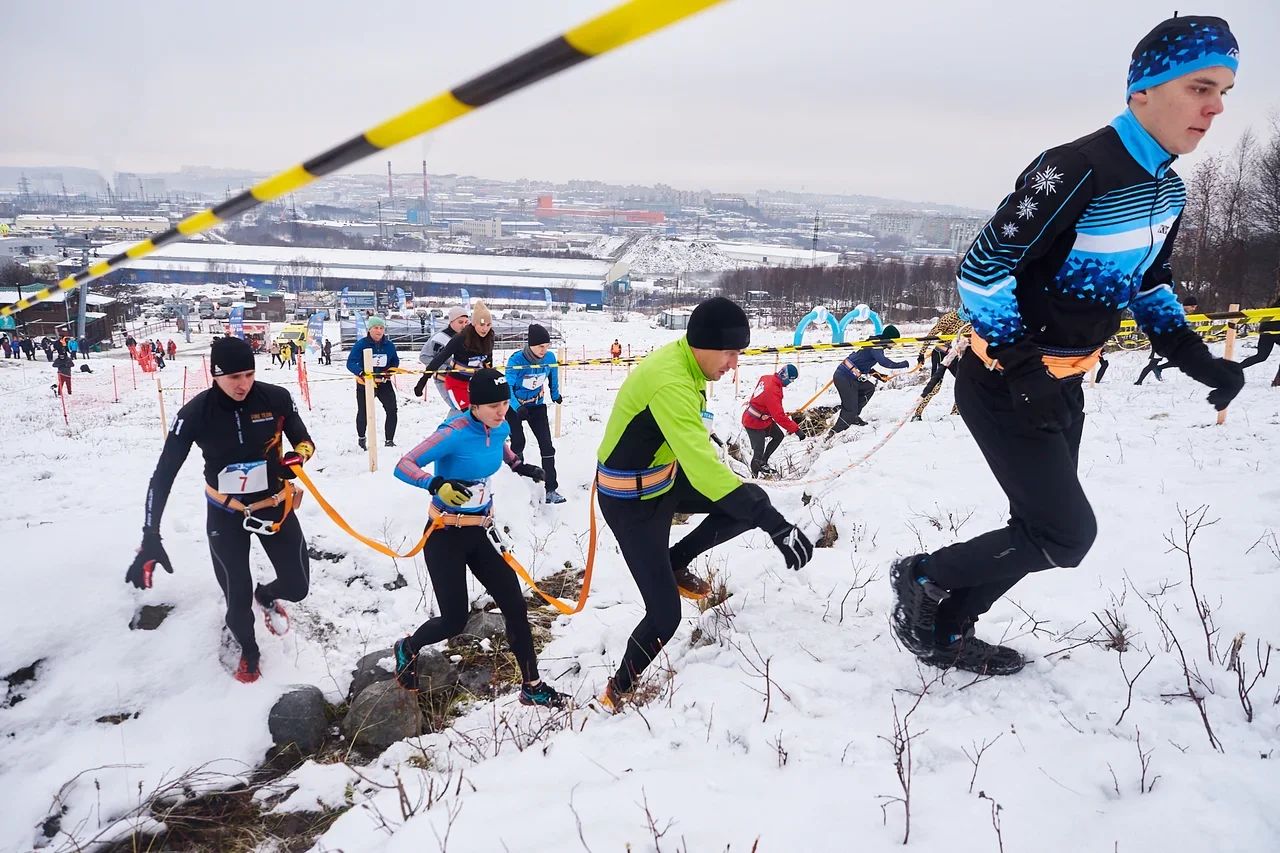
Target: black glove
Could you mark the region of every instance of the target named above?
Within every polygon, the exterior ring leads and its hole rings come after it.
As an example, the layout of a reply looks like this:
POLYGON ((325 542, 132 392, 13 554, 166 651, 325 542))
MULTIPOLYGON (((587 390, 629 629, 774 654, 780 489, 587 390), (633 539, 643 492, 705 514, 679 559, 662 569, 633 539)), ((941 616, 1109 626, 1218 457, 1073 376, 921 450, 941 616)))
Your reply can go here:
POLYGON ((1061 382, 1050 374, 1042 361, 1039 349, 1027 339, 1009 346, 991 348, 990 354, 999 361, 1012 398, 1014 409, 1031 428, 1051 432, 1061 432, 1071 424, 1073 416, 1062 390, 1061 382))
POLYGON ((512 470, 519 475, 531 479, 536 482, 542 482, 545 477, 543 469, 528 463, 521 462, 513 466, 512 470))
POLYGON ((127 571, 125 580, 139 589, 151 589, 153 572, 157 564, 161 565, 168 573, 173 574, 171 563, 157 532, 149 530, 144 530, 142 543, 135 558, 127 571))
POLYGON ((413 392, 415 396, 420 397, 422 396, 426 387, 429 378, 427 375, 423 375, 417 382, 414 387, 413 392))
POLYGON ((1207 400, 1218 411, 1225 409, 1244 386, 1244 375, 1242 366, 1235 362, 1213 356, 1199 335, 1189 329, 1182 329, 1177 332, 1153 338, 1156 349, 1192 379, 1214 389, 1207 395, 1207 400))
POLYGON ((552 402, 556 404, 561 404, 563 401, 563 397, 560 395, 556 395, 552 397, 552 402))
POLYGON ((775 545, 782 554, 787 567, 793 570, 799 570, 811 559, 813 552, 813 546, 801 530, 795 525, 788 523, 781 527, 776 529, 769 534, 775 545))

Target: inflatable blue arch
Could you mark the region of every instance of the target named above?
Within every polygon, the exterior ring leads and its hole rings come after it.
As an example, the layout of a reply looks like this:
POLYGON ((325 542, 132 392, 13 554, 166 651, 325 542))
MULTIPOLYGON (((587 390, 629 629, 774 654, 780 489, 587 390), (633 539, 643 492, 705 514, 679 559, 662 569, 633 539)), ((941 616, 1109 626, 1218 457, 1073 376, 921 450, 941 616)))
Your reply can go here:
POLYGON ((802 318, 794 331, 793 346, 801 346, 804 332, 811 323, 827 323, 832 331, 832 343, 843 343, 845 331, 852 322, 872 322, 874 334, 880 334, 883 329, 882 318, 866 304, 859 304, 839 321, 822 306, 817 306, 802 318))

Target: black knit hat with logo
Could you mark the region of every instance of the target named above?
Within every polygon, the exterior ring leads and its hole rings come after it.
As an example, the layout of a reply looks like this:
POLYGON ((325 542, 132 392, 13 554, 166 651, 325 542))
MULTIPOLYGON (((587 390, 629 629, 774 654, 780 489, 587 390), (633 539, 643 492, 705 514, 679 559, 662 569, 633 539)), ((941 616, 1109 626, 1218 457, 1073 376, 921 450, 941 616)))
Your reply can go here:
POLYGON ((750 345, 750 328, 746 314, 736 303, 724 297, 714 297, 699 304, 692 312, 687 322, 686 335, 689 345, 694 348, 712 350, 742 350, 750 345))
POLYGON ((474 373, 469 382, 469 393, 471 405, 480 405, 496 403, 509 400, 510 390, 506 378, 496 370, 491 368, 481 368, 474 373))
POLYGON ((242 339, 228 336, 215 339, 211 346, 210 357, 211 375, 216 376, 223 376, 242 372, 255 370, 255 363, 252 349, 248 343, 242 339))

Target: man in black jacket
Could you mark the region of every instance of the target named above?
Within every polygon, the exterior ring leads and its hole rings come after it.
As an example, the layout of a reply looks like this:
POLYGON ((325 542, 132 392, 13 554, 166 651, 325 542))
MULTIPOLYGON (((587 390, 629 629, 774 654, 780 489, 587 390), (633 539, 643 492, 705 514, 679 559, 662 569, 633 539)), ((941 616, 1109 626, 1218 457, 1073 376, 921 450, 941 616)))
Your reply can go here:
POLYGON ((1184 185, 1170 167, 1177 155, 1192 153, 1223 107, 1223 97, 1234 82, 1238 47, 1225 20, 1209 17, 1181 17, 1163 22, 1140 41, 1132 54, 1127 91, 1130 106, 1109 125, 1078 140, 1045 151, 1032 161, 965 255, 958 270, 958 290, 973 327, 970 350, 961 358, 955 387, 959 411, 1011 504, 1008 525, 935 552, 906 557, 893 565, 894 631, 903 645, 927 663, 991 674, 1015 673, 1025 663, 1018 651, 977 640, 972 629, 979 616, 1029 572, 1080 565, 1096 537, 1097 523, 1076 472, 1084 419, 1081 376, 1095 365, 1103 345, 1118 329, 1123 310, 1130 309, 1156 350, 1192 378, 1212 388, 1207 400, 1221 411, 1244 385, 1240 365, 1215 357, 1189 326, 1171 288, 1173 276, 1169 263, 1185 200, 1184 185))
POLYGON ((156 564, 173 571, 158 531, 173 482, 194 443, 203 451, 207 506, 207 534, 216 577, 226 599, 226 624, 242 652, 235 679, 247 683, 258 680, 260 655, 254 632, 253 602, 260 606, 268 632, 282 635, 289 627, 282 601, 301 601, 309 588, 309 562, 305 540, 294 508, 302 494, 293 487, 291 466, 302 465, 315 450, 290 393, 282 387, 254 381, 255 361, 250 345, 237 337, 216 338, 209 355, 213 387, 195 396, 175 417, 147 492, 142 544, 124 579, 140 589, 150 589, 156 564), (255 533, 277 574, 274 582, 254 587, 248 552, 255 533), (293 452, 284 452, 284 437, 293 445, 293 452))

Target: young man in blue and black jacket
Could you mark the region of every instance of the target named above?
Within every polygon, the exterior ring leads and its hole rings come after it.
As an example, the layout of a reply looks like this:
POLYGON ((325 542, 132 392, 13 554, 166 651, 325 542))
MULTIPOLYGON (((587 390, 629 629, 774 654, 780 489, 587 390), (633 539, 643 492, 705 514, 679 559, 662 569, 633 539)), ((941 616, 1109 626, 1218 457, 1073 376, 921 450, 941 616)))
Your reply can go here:
POLYGON ((511 445, 514 452, 523 458, 526 441, 523 424, 527 423, 537 440, 541 457, 542 468, 545 473, 546 503, 557 504, 565 502, 565 498, 559 494, 555 460, 555 453, 548 417, 548 402, 559 404, 563 401, 559 389, 559 373, 556 355, 550 348, 550 334, 546 328, 538 324, 528 326, 527 344, 509 356, 506 367, 506 376, 510 389, 510 406, 505 417, 511 429, 511 445))
POLYGON ((958 271, 958 291, 973 328, 970 347, 957 370, 956 399, 960 412, 1011 504, 1008 525, 930 554, 907 557, 893 566, 895 634, 910 651, 933 665, 1008 675, 1025 664, 1019 652, 974 638, 975 620, 1029 572, 1080 565, 1094 541, 1098 526, 1076 471, 1084 418, 1081 377, 1096 363, 1104 343, 1117 331, 1123 310, 1129 309, 1158 352, 1190 377, 1212 388, 1207 400, 1221 411, 1244 385, 1240 365, 1214 357, 1188 324, 1173 291, 1169 261, 1185 201, 1184 184, 1170 168, 1177 156, 1193 152, 1223 107, 1223 97, 1236 80, 1237 43, 1225 21, 1210 17, 1175 17, 1156 26, 1134 49, 1128 75, 1128 108, 1107 126, 1075 141, 1047 150, 1031 162, 963 258, 958 271))

